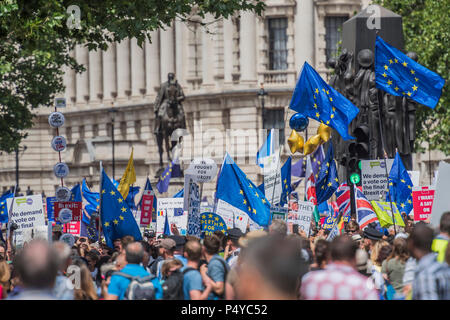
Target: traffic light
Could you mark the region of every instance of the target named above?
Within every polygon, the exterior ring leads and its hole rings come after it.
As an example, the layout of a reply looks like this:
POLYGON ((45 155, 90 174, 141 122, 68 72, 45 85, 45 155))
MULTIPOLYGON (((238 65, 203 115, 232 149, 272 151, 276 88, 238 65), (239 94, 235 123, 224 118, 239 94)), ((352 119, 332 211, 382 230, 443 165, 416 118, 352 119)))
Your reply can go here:
POLYGON ((356 141, 349 142, 348 149, 349 155, 347 158, 347 184, 353 184, 359 186, 361 185, 361 160, 365 159, 369 159, 370 155, 369 138, 369 128, 366 124, 362 124, 354 129, 353 134, 356 138, 356 141))

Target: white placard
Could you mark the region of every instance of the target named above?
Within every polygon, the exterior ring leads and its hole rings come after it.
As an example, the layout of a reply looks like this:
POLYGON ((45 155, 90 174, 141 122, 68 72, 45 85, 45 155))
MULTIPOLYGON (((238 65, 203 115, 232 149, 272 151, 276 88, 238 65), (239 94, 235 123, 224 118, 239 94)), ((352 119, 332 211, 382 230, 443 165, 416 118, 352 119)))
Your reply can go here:
POLYGON ((303 230, 306 234, 307 237, 309 237, 309 234, 312 216, 315 207, 313 203, 305 201, 298 201, 298 211, 293 211, 287 214, 287 225, 293 224, 292 225, 296 224, 299 226, 299 230, 303 230))
POLYGON ((58 152, 64 151, 66 148, 67 142, 66 144, 66 139, 62 136, 57 136, 52 139, 51 145, 53 149, 54 150, 58 152))
POLYGON ((249 220, 249 216, 241 210, 235 207, 220 199, 219 198, 217 205, 216 214, 222 217, 227 225, 227 229, 235 228, 239 228, 243 233, 246 233, 247 225, 249 220))
POLYGON ((410 178, 413 184, 413 186, 419 186, 420 175, 420 171, 407 171, 410 178))
MULTIPOLYGON (((25 241, 31 240, 24 235, 25 230, 30 229, 36 228, 40 226, 45 226, 45 216, 44 212, 42 199, 42 195, 38 195, 34 195, 23 197, 18 197, 14 198, 15 204, 14 202, 13 211, 10 217, 10 223, 16 223, 19 228, 14 231, 14 236, 13 241, 17 247, 21 247, 25 241)), ((13 199, 9 198, 7 201, 8 208, 10 208, 13 199)))
POLYGON ((41 226, 37 226, 33 228, 23 230, 23 239, 24 243, 35 239, 39 239, 48 241, 49 237, 48 228, 48 226, 45 225, 41 226))
POLYGON ((60 112, 52 112, 49 116, 48 121, 51 127, 56 128, 58 128, 64 125, 65 121, 64 115, 60 112))
MULTIPOLYGON (((380 195, 384 201, 385 197, 385 194, 387 190, 387 184, 388 178, 386 177, 385 160, 361 160, 361 180, 363 192, 366 197, 369 201, 373 200, 380 201, 380 195)), ((387 169, 388 176, 393 164, 394 159, 386 159, 387 169)))
POLYGON ((64 98, 55 98, 55 107, 58 108, 65 108, 66 106, 66 99, 64 98))
POLYGON ((442 214, 447 211, 450 211, 449 191, 450 189, 450 164, 443 161, 440 161, 438 169, 438 177, 436 183, 433 205, 430 224, 434 227, 439 227, 442 214))
POLYGON ((278 170, 273 171, 270 173, 266 175, 264 175, 264 191, 266 199, 271 203, 275 205, 279 203, 281 198, 282 190, 282 185, 281 170, 279 167, 278 170))
POLYGON ((185 171, 187 174, 194 175, 197 182, 207 182, 212 180, 215 178, 217 171, 217 165, 214 160, 207 158, 195 158, 190 164, 187 170, 185 171))
POLYGON ((168 215, 169 228, 172 223, 176 225, 181 236, 182 235, 186 235, 187 229, 187 224, 188 216, 187 211, 183 211, 184 199, 182 198, 157 198, 157 210, 156 233, 157 236, 164 233, 165 215, 168 215), (181 215, 175 216, 175 211, 184 213, 181 215))
POLYGON ((54 172, 55 176, 59 178, 63 178, 67 176, 69 173, 69 169, 66 163, 62 162, 58 163, 54 166, 54 172))

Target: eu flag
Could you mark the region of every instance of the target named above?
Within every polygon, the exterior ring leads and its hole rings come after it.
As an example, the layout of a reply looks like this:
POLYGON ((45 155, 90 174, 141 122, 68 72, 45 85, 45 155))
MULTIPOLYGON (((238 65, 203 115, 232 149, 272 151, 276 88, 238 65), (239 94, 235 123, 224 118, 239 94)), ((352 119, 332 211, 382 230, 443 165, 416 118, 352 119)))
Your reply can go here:
POLYGON ((321 203, 329 199, 337 189, 339 186, 339 182, 338 177, 332 144, 330 144, 328 148, 326 157, 325 161, 321 167, 316 184, 316 192, 317 202, 321 203))
POLYGON ((82 194, 84 198, 88 203, 89 204, 85 207, 87 212, 90 214, 98 210, 99 203, 100 199, 99 193, 95 192, 92 192, 88 187, 86 183, 85 179, 83 179, 82 184, 82 194))
POLYGON ((80 185, 78 182, 71 190, 71 194, 70 201, 77 202, 82 202, 82 198, 80 185))
POLYGON ((348 128, 351 121, 355 118, 360 110, 355 106, 346 98, 336 90, 327 84, 313 68, 306 62, 305 62, 302 68, 301 74, 294 91, 290 104, 290 109, 294 110, 306 116, 316 120, 333 128, 341 135, 344 140, 354 139, 348 133, 348 128))
POLYGON ((138 186, 130 186, 129 189, 128 196, 127 194, 126 202, 130 208, 131 209, 133 210, 137 209, 134 198, 139 193, 140 189, 140 187, 138 186))
MULTIPOLYGON (((324 154, 323 147, 321 144, 312 155, 311 158, 311 164, 312 170, 317 180, 318 177, 318 173, 323 162, 325 157, 324 154)), ((306 157, 302 158, 304 159, 301 159, 294 164, 292 164, 292 168, 291 171, 293 176, 300 177, 305 177, 306 169, 306 157)))
POLYGON ((111 248, 113 248, 113 241, 116 239, 121 238, 127 235, 130 235, 134 237, 136 241, 142 240, 142 236, 135 219, 131 212, 131 211, 118 190, 113 184, 106 174, 104 170, 102 170, 101 197, 101 220, 103 227, 103 231, 107 245, 111 248))
POLYGON ((282 167, 281 169, 282 189, 280 202, 279 206, 284 206, 284 204, 288 203, 289 199, 289 195, 292 191, 291 186, 291 173, 292 157, 290 156, 282 167))
POLYGON ((398 208, 400 212, 404 212, 407 214, 409 214, 413 207, 412 198, 412 189, 413 185, 408 173, 401 160, 399 153, 397 152, 391 169, 389 175, 389 194, 387 195, 387 199, 389 202, 389 195, 391 196, 391 200, 396 203, 398 208))
POLYGON ((158 182, 156 186, 159 192, 160 193, 164 193, 168 191, 168 189, 171 177, 172 177, 172 173, 174 165, 173 161, 169 163, 169 164, 164 171, 160 177, 158 182))
POLYGON ((399 50, 386 43, 381 37, 377 36, 375 50, 375 69, 376 87, 381 89, 394 96, 405 96, 419 103, 434 109, 440 98, 445 81, 442 77, 426 68, 404 54, 399 50))
POLYGON ((0 198, 0 223, 7 223, 8 221, 8 216, 7 199, 9 198, 13 198, 13 192, 12 192, 9 190, 8 189, 0 198))
POLYGON ((220 199, 244 213, 247 213, 250 218, 256 223, 261 226, 267 226, 271 223, 270 204, 262 192, 250 181, 242 170, 238 167, 227 153, 218 180, 216 198, 220 199))

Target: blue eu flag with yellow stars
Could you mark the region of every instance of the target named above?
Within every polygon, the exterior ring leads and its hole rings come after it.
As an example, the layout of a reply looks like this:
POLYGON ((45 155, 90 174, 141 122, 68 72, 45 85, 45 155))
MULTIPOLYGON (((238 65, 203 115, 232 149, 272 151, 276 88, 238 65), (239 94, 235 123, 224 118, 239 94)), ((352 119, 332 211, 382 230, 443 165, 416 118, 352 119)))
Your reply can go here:
POLYGON ((399 50, 386 43, 381 37, 377 36, 375 50, 375 69, 376 87, 381 89, 394 96, 405 96, 419 103, 434 109, 440 98, 445 81, 442 77, 426 68, 407 56, 399 50))
POLYGON ((296 86, 290 103, 289 108, 317 121, 333 128, 339 133, 344 140, 354 139, 347 131, 351 121, 355 118, 360 110, 355 106, 346 98, 336 90, 327 84, 314 69, 306 61, 302 68, 301 74, 296 86))
POLYGON ((254 222, 263 227, 267 226, 271 223, 270 204, 265 197, 263 192, 261 192, 237 165, 227 153, 218 178, 216 198, 224 201, 239 210, 248 214, 248 215, 254 222))
MULTIPOLYGON (((292 157, 290 156, 282 167, 281 170, 282 190, 280 199, 279 203, 275 203, 273 204, 278 204, 280 206, 284 206, 289 200, 289 196, 292 191, 291 178, 292 157)), ((263 183, 257 187, 263 194, 265 194, 265 190, 264 183, 263 183)))
POLYGON ((397 152, 391 169, 389 175, 389 192, 387 195, 387 201, 389 201, 389 195, 391 196, 391 200, 396 203, 398 208, 400 212, 404 212, 407 214, 409 214, 413 207, 412 198, 412 190, 413 184, 406 169, 403 164, 401 159, 399 153, 397 152))
POLYGON ((170 180, 173 177, 177 177, 181 176, 181 172, 180 165, 176 163, 175 159, 174 161, 170 162, 169 164, 160 177, 158 182, 156 186, 159 192, 162 193, 167 192, 169 186, 170 180))
POLYGON ((82 202, 81 188, 79 183, 78 182, 71 190, 71 194, 70 201, 77 202, 82 202))
POLYGON ((9 219, 8 218, 7 198, 13 198, 13 192, 12 192, 9 190, 8 190, 1 196, 0 197, 0 223, 7 223, 9 219))
POLYGON ((106 174, 104 170, 102 170, 101 197, 101 220, 103 231, 108 247, 113 248, 113 242, 114 240, 128 235, 133 236, 136 241, 142 240, 142 235, 134 217, 132 214, 130 209, 117 189, 106 174))
POLYGON ((331 143, 328 148, 327 153, 325 160, 320 169, 316 183, 316 191, 317 203, 322 203, 329 199, 337 189, 339 187, 339 183, 336 165, 334 158, 334 152, 331 143))

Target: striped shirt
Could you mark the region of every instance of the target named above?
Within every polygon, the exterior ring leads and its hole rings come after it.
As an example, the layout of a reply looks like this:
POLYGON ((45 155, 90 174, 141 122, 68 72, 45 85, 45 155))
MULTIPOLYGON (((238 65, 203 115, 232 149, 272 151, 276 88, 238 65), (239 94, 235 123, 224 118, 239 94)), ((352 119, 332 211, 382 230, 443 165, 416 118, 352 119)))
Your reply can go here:
POLYGON ((413 300, 450 300, 450 267, 445 263, 440 263, 436 261, 437 255, 436 253, 429 253, 420 259, 417 264, 415 271, 413 285, 412 289, 413 293, 413 300))

